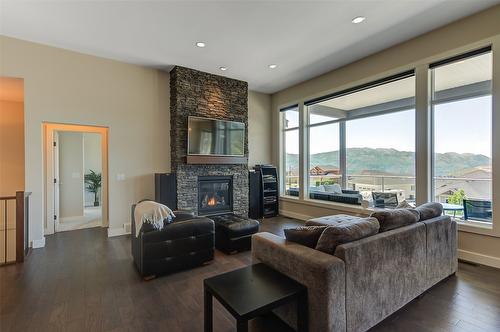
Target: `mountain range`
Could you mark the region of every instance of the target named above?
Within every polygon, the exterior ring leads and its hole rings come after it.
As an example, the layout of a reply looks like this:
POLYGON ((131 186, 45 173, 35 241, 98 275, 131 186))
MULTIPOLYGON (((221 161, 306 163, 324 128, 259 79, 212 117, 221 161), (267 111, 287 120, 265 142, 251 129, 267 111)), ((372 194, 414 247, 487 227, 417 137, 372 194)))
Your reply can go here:
MULTIPOLYGON (((399 151, 394 149, 352 148, 348 148, 346 152, 347 154, 347 168, 350 174, 361 174, 365 173, 380 174, 409 175, 414 175, 415 163, 415 153, 407 151, 399 151)), ((447 152, 436 154, 436 163, 435 176, 451 176, 459 174, 465 170, 479 166, 491 165, 491 161, 489 157, 479 154, 447 152)), ((338 169, 339 151, 331 151, 311 155, 310 168, 318 166, 324 169, 338 169)), ((298 173, 298 154, 287 154, 287 169, 298 173)))

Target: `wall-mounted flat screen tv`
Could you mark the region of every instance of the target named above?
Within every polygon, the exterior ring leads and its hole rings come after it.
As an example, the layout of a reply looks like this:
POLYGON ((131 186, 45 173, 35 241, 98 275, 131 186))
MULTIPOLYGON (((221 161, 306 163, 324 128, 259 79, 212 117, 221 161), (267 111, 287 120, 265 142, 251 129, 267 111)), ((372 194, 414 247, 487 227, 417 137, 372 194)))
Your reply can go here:
POLYGON ((245 128, 245 124, 240 122, 228 121, 189 116, 188 121, 188 155, 201 155, 224 156, 244 156, 245 128))

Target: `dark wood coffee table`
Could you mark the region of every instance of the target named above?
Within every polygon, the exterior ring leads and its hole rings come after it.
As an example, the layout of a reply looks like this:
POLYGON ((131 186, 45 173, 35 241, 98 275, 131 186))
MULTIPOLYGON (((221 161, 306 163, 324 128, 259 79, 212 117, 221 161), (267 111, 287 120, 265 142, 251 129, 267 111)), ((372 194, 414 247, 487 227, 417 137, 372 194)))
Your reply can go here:
POLYGON ((243 268, 209 278, 204 280, 204 332, 211 332, 213 328, 212 308, 213 304, 213 296, 234 316, 237 322, 237 332, 248 331, 248 321, 266 313, 288 302, 297 300, 297 321, 298 331, 302 332, 307 331, 307 314, 308 310, 307 301, 307 288, 294 280, 261 263, 243 268))

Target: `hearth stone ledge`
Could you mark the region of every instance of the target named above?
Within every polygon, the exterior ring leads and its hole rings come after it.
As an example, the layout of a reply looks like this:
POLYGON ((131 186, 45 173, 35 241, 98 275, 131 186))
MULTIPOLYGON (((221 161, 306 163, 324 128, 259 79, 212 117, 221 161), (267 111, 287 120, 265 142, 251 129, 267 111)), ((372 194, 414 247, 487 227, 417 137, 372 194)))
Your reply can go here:
POLYGON ((238 215, 248 217, 248 169, 247 165, 179 165, 176 172, 177 180, 177 199, 178 209, 183 210, 188 210, 198 214, 198 176, 232 176, 233 182, 233 212, 238 215))

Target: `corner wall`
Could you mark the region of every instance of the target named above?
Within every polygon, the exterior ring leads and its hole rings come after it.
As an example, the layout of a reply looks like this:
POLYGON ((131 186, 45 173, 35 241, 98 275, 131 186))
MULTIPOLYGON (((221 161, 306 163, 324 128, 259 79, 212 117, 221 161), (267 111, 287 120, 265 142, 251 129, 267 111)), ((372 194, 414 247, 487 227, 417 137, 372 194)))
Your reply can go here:
POLYGON ((24 169, 18 166, 24 164, 24 108, 24 102, 7 100, 0 100, 0 184, 0 196, 15 196, 16 191, 24 191, 25 186, 24 169))
MULTIPOLYGON (((25 78, 25 173, 26 191, 31 191, 30 204, 30 240, 36 248, 44 245, 45 214, 43 143, 42 122, 49 122, 109 127, 109 231, 109 235, 120 235, 125 233, 123 225, 130 222, 130 205, 144 198, 154 198, 154 172, 170 172, 170 150, 169 73, 158 70, 120 62, 8 37, 0 36, 0 76, 25 78), (117 177, 124 174, 124 181, 117 177)), ((258 132, 255 146, 251 135, 249 144, 249 157, 252 164, 270 163, 271 159, 271 116, 269 95, 250 92, 248 96, 249 133, 258 132), (253 153, 254 145, 258 152, 253 153)))
POLYGON ((252 91, 249 91, 248 96, 248 142, 249 154, 248 165, 252 167, 258 164, 272 164, 272 146, 271 142, 272 132, 272 128, 271 95, 252 91))

